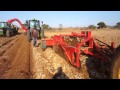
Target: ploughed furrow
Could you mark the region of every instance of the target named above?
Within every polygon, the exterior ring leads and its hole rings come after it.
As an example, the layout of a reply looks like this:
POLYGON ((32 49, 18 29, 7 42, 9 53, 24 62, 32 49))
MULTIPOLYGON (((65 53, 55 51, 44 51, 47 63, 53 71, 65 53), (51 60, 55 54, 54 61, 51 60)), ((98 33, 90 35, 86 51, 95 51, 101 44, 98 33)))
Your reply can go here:
POLYGON ((18 37, 15 37, 6 41, 5 42, 0 44, 0 56, 2 56, 11 46, 15 44, 15 43, 19 38, 21 36, 16 36, 18 37))
POLYGON ((0 64, 1 62, 0 67, 1 67, 0 70, 0 78, 3 79, 26 79, 30 78, 31 73, 30 72, 30 44, 27 40, 26 36, 22 34, 22 35, 19 36, 19 40, 17 41, 16 42, 12 47, 8 49, 0 59, 0 64))
POLYGON ((13 36, 9 38, 7 37, 0 37, 0 47, 13 40, 19 36, 20 35, 15 35, 17 36, 13 36))

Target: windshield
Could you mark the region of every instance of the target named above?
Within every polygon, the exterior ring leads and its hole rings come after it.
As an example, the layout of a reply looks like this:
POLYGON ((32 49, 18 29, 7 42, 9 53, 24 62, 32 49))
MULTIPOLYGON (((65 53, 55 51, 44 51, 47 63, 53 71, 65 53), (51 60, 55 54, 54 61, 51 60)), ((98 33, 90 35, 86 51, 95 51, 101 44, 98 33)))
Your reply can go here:
POLYGON ((0 24, 0 28, 6 27, 6 23, 5 22, 1 22, 0 24))
POLYGON ((34 24, 35 25, 37 29, 41 29, 40 28, 38 21, 30 21, 30 27, 33 28, 34 28, 34 24))

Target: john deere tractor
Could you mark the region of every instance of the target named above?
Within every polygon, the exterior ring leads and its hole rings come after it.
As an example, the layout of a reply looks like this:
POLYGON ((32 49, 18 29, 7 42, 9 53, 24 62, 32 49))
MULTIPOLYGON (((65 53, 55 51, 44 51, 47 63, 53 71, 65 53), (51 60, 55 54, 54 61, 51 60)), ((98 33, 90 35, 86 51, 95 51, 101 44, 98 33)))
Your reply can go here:
POLYGON ((18 27, 14 25, 10 24, 12 23, 4 22, 0 22, 0 28, 1 28, 3 32, 3 36, 8 37, 13 36, 17 34, 18 34, 18 27))
MULTIPOLYGON (((24 25, 27 29, 27 33, 28 41, 31 41, 32 39, 31 33, 33 28, 34 28, 35 25, 38 32, 38 39, 40 39, 44 37, 44 31, 42 25, 40 27, 40 21, 35 19, 31 19, 33 20, 26 20, 26 23, 24 25)), ((42 23, 43 25, 43 22, 42 23)))

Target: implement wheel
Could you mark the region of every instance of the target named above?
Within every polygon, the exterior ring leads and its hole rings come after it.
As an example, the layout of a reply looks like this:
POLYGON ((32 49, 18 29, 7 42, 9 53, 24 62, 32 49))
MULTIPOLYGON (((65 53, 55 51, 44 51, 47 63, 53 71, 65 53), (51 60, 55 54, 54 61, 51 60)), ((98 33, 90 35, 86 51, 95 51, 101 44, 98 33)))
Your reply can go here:
POLYGON ((114 79, 120 79, 120 45, 117 49, 117 52, 113 60, 111 74, 111 78, 114 79))

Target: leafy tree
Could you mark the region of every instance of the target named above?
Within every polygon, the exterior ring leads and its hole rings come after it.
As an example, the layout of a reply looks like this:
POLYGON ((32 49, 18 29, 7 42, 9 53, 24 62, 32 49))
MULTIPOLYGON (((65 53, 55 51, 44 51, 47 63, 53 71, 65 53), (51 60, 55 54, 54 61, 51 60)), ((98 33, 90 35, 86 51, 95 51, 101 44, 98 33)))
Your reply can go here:
POLYGON ((94 25, 89 25, 88 28, 91 29, 96 29, 96 26, 94 25))
POLYGON ((120 27, 120 22, 116 23, 116 26, 119 27, 120 27))
POLYGON ((50 28, 49 27, 49 25, 47 24, 43 24, 43 28, 46 29, 50 28))
POLYGON ((120 22, 116 23, 117 24, 113 27, 115 28, 120 29, 120 22))
POLYGON ((99 29, 104 28, 106 28, 106 24, 104 22, 100 22, 97 24, 99 29))

